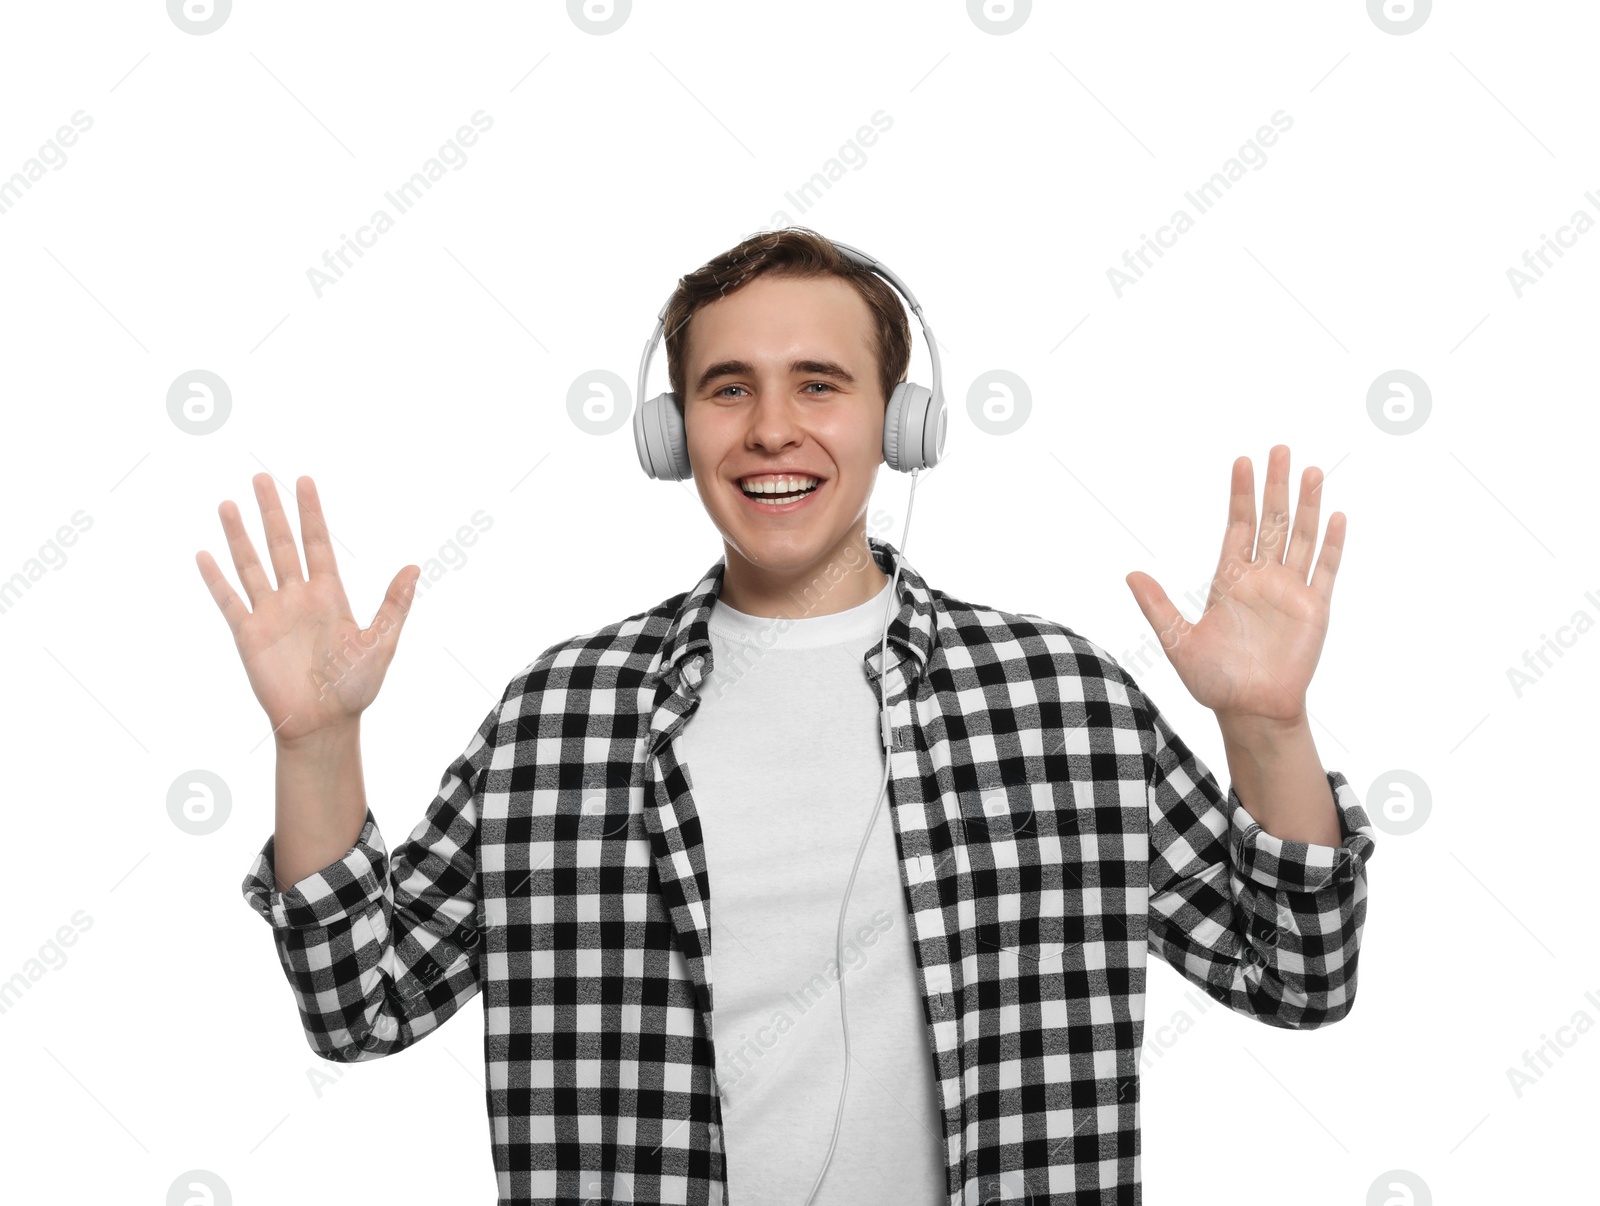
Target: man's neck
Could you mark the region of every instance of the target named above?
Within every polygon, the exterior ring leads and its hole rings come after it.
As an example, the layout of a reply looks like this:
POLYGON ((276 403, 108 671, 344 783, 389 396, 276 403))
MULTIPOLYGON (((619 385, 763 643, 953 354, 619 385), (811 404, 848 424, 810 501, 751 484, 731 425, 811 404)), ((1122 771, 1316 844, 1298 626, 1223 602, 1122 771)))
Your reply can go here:
POLYGON ((863 604, 878 595, 889 580, 871 555, 862 530, 855 531, 831 553, 805 569, 791 575, 778 575, 763 567, 754 565, 726 545, 725 571, 719 598, 727 606, 749 615, 797 620, 838 613, 863 604))

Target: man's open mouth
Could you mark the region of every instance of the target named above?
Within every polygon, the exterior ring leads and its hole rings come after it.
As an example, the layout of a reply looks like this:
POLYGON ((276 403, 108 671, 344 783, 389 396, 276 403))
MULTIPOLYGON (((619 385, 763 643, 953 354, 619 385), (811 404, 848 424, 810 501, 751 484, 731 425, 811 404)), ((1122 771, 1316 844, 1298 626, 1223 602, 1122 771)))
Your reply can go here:
POLYGON ((796 501, 815 491, 821 484, 822 479, 811 477, 788 477, 780 479, 763 479, 759 478, 738 482, 741 490, 747 497, 761 505, 776 506, 796 501))

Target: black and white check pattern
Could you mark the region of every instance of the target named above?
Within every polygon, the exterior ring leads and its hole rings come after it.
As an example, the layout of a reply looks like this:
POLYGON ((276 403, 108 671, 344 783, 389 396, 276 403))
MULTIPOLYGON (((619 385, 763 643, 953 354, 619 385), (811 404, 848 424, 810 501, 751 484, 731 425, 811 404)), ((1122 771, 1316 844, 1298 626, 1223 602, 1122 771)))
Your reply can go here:
MULTIPOLYGON (((1326 776, 1342 822, 1341 848, 1278 840, 1265 832, 1181 741, 1130 676, 1100 647, 1060 624, 957 600, 931 588, 902 560, 885 677, 877 634, 861 658, 874 692, 887 680, 893 724, 890 808, 919 969, 930 1058, 942 1102, 949 1201, 1122 1206, 1140 1202, 1139 1066, 1148 950, 1220 1002, 1276 1027, 1309 1029, 1342 1019, 1353 1005, 1373 828, 1342 773, 1326 776)), ((500 1206, 587 1202, 723 1204, 725 1171, 706 975, 711 899, 689 767, 676 758, 673 736, 692 715, 712 656, 706 620, 723 582, 720 558, 691 592, 546 650, 513 680, 444 777, 423 819, 391 858, 371 814, 345 858, 277 893, 270 837, 242 883, 247 903, 268 921, 311 1048, 329 1060, 361 1061, 394 1054, 436 1029, 476 993, 483 992, 489 1116, 500 1206)), ((878 566, 891 576, 900 554, 887 542, 867 537, 878 566)))

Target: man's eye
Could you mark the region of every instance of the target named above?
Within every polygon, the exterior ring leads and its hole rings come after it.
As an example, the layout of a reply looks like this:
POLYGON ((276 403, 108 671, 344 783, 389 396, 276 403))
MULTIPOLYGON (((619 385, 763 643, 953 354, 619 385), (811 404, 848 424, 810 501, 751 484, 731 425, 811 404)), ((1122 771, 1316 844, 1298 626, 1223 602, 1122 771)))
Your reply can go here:
POLYGON ((830 383, 824 382, 813 382, 808 384, 806 388, 808 388, 813 385, 819 385, 828 390, 834 390, 834 387, 830 383))

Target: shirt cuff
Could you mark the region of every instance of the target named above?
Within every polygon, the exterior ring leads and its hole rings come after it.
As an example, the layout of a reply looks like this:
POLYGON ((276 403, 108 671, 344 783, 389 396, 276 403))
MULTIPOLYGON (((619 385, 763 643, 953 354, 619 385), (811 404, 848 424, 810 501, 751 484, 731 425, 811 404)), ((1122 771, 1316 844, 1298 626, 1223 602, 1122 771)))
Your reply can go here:
POLYGON ((387 852, 369 806, 362 829, 353 847, 339 860, 303 878, 282 893, 277 890, 274 863, 275 837, 269 836, 241 885, 246 903, 276 929, 325 927, 362 913, 371 902, 382 899, 388 882, 387 852))
POLYGON ((1249 813, 1230 784, 1228 800, 1233 863, 1240 874, 1269 889, 1310 892, 1353 881, 1374 850, 1373 829, 1356 793, 1339 771, 1325 772, 1339 816, 1342 843, 1338 847, 1277 838, 1266 831, 1249 813))

